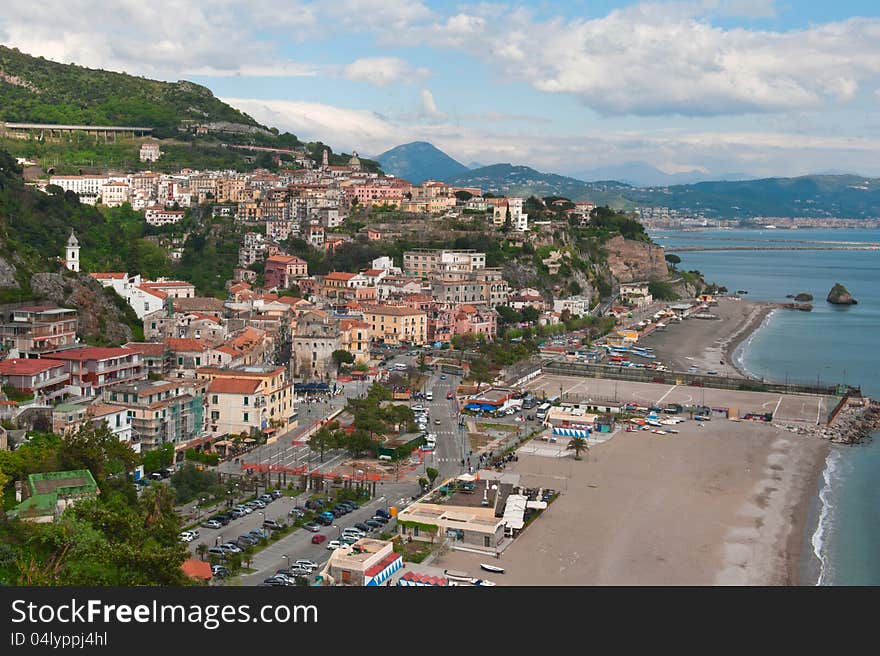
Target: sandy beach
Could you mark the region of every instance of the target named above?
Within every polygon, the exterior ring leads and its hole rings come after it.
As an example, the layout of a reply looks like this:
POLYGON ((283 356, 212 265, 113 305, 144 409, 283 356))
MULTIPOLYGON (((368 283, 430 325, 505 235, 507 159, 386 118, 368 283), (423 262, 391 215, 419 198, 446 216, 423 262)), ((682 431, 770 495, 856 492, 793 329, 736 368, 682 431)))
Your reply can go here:
POLYGON ((671 322, 665 330, 655 332, 641 339, 638 345, 654 348, 657 359, 675 371, 686 371, 691 367, 698 367, 701 374, 713 369, 721 375, 746 378, 746 374, 738 369, 732 358, 734 350, 758 328, 769 313, 777 308, 778 304, 721 298, 717 307, 709 308, 710 313, 720 316, 719 320, 688 319, 682 322, 671 322))
MULTIPOLYGON (((764 424, 714 419, 702 428, 692 420, 679 425, 679 435, 658 435, 647 432, 620 433, 610 441, 597 446, 580 461, 523 455, 511 470, 521 473, 521 485, 559 489, 563 493, 499 558, 488 561, 506 568, 506 574, 487 577, 502 585, 782 585, 796 583, 797 565, 810 497, 829 448, 827 443, 815 438, 793 435, 764 424)), ((467 571, 480 577, 479 562, 487 562, 487 556, 452 551, 442 556, 442 567, 467 571)))

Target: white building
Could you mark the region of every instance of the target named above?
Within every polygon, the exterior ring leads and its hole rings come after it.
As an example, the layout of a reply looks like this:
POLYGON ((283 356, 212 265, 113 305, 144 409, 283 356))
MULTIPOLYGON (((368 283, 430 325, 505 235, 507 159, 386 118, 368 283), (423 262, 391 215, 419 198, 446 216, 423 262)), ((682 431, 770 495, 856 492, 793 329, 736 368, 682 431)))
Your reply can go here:
POLYGON ((184 217, 184 210, 168 210, 163 207, 154 205, 146 209, 145 214, 145 219, 148 224, 155 226, 159 226, 178 223, 184 217))
POLYGON ((510 214, 511 226, 516 231, 528 231, 528 214, 523 212, 523 199, 516 197, 507 198, 508 210, 510 214))
POLYGON ((553 306, 554 312, 561 312, 567 309, 572 316, 585 316, 589 315, 591 303, 589 298, 582 296, 573 296, 563 299, 554 299, 553 306))
POLYGON ((140 152, 140 161, 154 161, 158 160, 162 153, 159 148, 159 144, 154 142, 148 142, 141 145, 140 152))
POLYGON ((130 187, 128 183, 120 181, 114 181, 104 184, 101 188, 100 196, 102 204, 108 207, 116 207, 130 201, 130 187))
POLYGON ((76 272, 80 272, 80 259, 79 255, 80 247, 72 229, 69 239, 67 239, 66 248, 65 265, 68 270, 76 272))

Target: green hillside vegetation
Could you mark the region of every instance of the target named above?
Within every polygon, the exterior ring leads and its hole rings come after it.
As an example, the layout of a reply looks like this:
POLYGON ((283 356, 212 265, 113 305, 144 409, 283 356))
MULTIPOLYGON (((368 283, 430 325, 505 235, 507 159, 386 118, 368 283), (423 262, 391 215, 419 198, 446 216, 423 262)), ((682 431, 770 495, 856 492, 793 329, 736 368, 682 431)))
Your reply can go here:
POLYGON ((90 69, 71 64, 62 64, 0 46, 0 70, 6 75, 6 82, 0 82, 0 118, 7 121, 97 125, 116 125, 154 127, 163 137, 173 134, 182 121, 226 121, 261 128, 254 119, 217 99, 208 88, 186 81, 167 83, 121 73, 90 69), (10 83, 9 77, 15 77, 16 83, 10 83))

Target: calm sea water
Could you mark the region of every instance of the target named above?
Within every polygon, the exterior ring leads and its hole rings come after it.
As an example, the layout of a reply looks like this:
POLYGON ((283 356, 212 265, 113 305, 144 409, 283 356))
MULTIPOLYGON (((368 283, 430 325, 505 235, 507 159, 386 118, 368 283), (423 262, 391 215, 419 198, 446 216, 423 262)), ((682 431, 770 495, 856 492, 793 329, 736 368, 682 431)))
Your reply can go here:
MULTIPOLYGON (((841 382, 860 386, 865 394, 880 398, 880 251, 816 251, 713 251, 681 253, 683 269, 701 271, 708 280, 724 285, 732 292, 745 289, 752 300, 786 301, 786 294, 812 293, 814 310, 809 313, 779 310, 773 313, 759 330, 733 356, 750 373, 769 380, 832 383, 841 382), (857 306, 835 307, 824 300, 834 283, 842 282, 859 302, 857 306)), ((833 585, 880 585, 880 560, 875 557, 880 534, 880 433, 874 439, 855 447, 833 447, 819 484, 801 570, 802 579, 833 585)), ((880 230, 799 230, 717 230, 689 233, 665 231, 652 232, 652 238, 669 249, 677 245, 740 246, 777 244, 805 246, 809 242, 880 242, 880 230)))

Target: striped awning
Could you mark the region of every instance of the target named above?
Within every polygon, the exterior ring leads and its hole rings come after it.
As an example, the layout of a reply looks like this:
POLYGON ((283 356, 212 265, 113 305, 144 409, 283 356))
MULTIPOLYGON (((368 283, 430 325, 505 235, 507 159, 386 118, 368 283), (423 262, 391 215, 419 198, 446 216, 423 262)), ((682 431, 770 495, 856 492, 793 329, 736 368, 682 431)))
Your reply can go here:
POLYGON ((568 437, 575 437, 588 438, 590 434, 590 429, 575 429, 571 428, 553 427, 553 434, 556 435, 568 437))
POLYGON ((403 560, 400 554, 394 554, 396 557, 382 569, 371 576, 368 576, 365 581, 365 586, 379 586, 390 578, 392 574, 403 567, 403 560))

